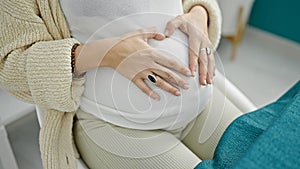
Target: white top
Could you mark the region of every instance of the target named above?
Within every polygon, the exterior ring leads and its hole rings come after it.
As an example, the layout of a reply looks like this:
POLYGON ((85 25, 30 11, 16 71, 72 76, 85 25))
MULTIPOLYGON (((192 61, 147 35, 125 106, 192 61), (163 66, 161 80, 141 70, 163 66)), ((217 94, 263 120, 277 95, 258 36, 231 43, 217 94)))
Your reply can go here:
MULTIPOLYGON (((199 85, 198 77, 186 77, 180 74, 190 85, 190 89, 187 90, 181 89, 181 96, 174 96, 156 87, 147 81, 147 84, 160 95, 161 99, 160 101, 153 100, 147 96, 129 80, 112 69, 107 67, 101 67, 87 72, 86 77, 85 90, 82 97, 80 107, 84 111, 92 114, 103 120, 119 126, 136 129, 147 130, 161 129, 170 130, 183 128, 199 114, 204 109, 207 104, 211 94, 212 86, 204 87, 199 85)), ((124 0, 120 1, 112 0, 91 0, 87 1, 75 0, 61 0, 61 5, 71 30, 71 35, 82 43, 86 43, 98 39, 119 36, 136 30, 142 28, 157 27, 163 32, 165 28, 167 21, 182 13, 182 5, 181 0, 124 0)), ((149 44, 153 47, 164 52, 188 66, 188 41, 186 35, 177 30, 173 37, 160 41, 150 40, 149 44)))

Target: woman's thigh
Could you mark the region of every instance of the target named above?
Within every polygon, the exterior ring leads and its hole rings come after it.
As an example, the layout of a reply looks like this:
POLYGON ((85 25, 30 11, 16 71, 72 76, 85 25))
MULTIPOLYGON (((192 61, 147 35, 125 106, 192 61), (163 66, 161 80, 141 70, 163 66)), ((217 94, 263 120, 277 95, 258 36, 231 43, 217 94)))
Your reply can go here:
POLYGON ((137 168, 149 168, 153 169, 157 168, 174 169, 194 168, 201 160, 174 136, 170 133, 159 130, 153 131, 145 131, 122 128, 103 121, 91 115, 79 110, 77 114, 78 119, 75 124, 74 133, 76 144, 82 158, 90 168, 128 168, 132 169, 137 168))
POLYGON ((212 159, 215 149, 222 135, 231 122, 242 114, 242 113, 231 101, 226 98, 222 92, 216 88, 214 88, 213 95, 209 105, 206 108, 193 122, 189 124, 183 132, 182 137, 182 142, 202 160, 207 159, 212 159))

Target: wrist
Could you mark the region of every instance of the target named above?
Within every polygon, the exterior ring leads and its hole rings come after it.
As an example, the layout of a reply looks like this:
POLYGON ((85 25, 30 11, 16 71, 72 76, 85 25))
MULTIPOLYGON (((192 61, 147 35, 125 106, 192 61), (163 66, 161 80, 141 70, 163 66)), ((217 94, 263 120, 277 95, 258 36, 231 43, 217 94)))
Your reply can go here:
POLYGON ((106 48, 103 56, 100 62, 99 61, 99 66, 108 67, 114 68, 116 63, 117 61, 118 63, 118 57, 117 57, 120 53, 120 51, 116 50, 118 51, 113 50, 121 43, 121 39, 118 38, 120 37, 115 37, 117 38, 102 39, 104 40, 99 41, 99 45, 105 48, 106 48))
POLYGON ((75 50, 75 60, 77 60, 79 56, 81 50, 84 45, 82 44, 80 44, 75 50))
POLYGON ((205 23, 206 23, 207 27, 209 24, 208 17, 208 13, 206 9, 202 6, 200 5, 196 5, 194 6, 190 9, 189 13, 197 17, 198 19, 199 17, 201 21, 205 23))
POLYGON ((80 68, 79 63, 80 63, 79 59, 81 51, 84 45, 83 44, 79 44, 74 51, 75 64, 74 65, 74 72, 72 73, 81 74, 85 72, 80 71, 79 66, 80 68))

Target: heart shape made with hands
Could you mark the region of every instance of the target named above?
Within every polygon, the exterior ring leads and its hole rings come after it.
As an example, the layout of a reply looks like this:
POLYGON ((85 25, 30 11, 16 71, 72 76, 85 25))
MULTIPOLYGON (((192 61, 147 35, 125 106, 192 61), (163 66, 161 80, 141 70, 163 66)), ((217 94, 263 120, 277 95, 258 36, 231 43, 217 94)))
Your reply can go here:
MULTIPOLYGON (((180 128, 185 126, 190 122, 204 109, 208 102, 212 92, 212 86, 203 87, 199 85, 198 73, 193 77, 189 77, 179 74, 178 75, 188 82, 191 87, 187 90, 181 89, 181 96, 175 96, 158 88, 146 79, 146 84, 160 95, 161 101, 155 101, 146 95, 129 80, 111 68, 107 67, 100 67, 86 73, 85 91, 82 97, 80 108, 85 111, 90 113, 104 120, 119 126, 130 128, 145 130, 151 130, 160 129, 171 130, 180 128)), ((97 30, 88 41, 91 41, 99 39, 120 36, 127 33, 135 31, 142 28, 147 28, 155 26, 162 32, 164 32, 167 22, 175 17, 170 15, 157 13, 141 13, 127 16, 113 21, 97 30)), ((188 41, 187 36, 177 29, 174 35, 161 41, 153 40, 148 41, 149 45, 158 50, 165 53, 173 58, 178 60, 188 67, 189 60, 188 41)))

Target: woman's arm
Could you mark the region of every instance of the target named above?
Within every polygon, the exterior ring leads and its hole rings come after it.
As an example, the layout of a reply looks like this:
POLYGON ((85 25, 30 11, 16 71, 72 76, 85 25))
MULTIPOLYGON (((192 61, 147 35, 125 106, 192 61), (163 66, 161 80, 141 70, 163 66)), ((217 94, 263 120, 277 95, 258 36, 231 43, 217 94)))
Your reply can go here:
POLYGON ((134 83, 139 88, 146 94, 156 100, 160 99, 159 95, 150 88, 145 82, 148 78, 148 74, 155 76, 157 81, 154 85, 177 96, 181 95, 178 86, 185 89, 189 88, 188 84, 179 76, 171 70, 173 70, 187 76, 191 75, 189 69, 181 63, 167 55, 151 47, 148 43, 148 39, 162 40, 166 37, 154 27, 151 28, 138 30, 118 37, 106 39, 102 39, 84 44, 80 45, 75 51, 75 69, 80 74, 94 68, 101 66, 107 66, 112 68, 134 83))
POLYGON ((35 3, 27 2, 22 3, 13 1, 5 1, 1 1, 0 14, 0 73, 0 86, 6 90, 19 98, 27 101, 34 102, 42 107, 64 111, 75 111, 74 102, 75 102, 73 93, 71 89, 72 82, 71 61, 70 55, 71 49, 74 43, 78 43, 78 41, 72 38, 68 38, 55 41, 53 35, 49 33, 49 27, 47 27, 42 19, 35 3))
MULTIPOLYGON (((78 40, 71 38, 64 38, 63 33, 56 29, 56 25, 44 21, 47 17, 47 12, 40 13, 34 3, 29 3, 21 4, 18 2, 3 1, 0 14, 1 27, 0 36, 1 49, 0 62, 0 86, 14 95, 22 99, 33 102, 43 108, 52 109, 69 112, 75 110, 80 94, 73 92, 71 86, 76 85, 82 86, 82 83, 76 84, 72 81, 71 54, 71 48, 78 40)), ((81 53, 80 57, 76 57, 77 62, 76 67, 81 73, 99 66, 111 66, 137 85, 144 92, 149 95, 154 92, 146 85, 144 81, 147 77, 147 73, 155 73, 159 81, 158 86, 178 96, 178 89, 160 77, 167 79, 182 87, 187 88, 183 80, 178 76, 170 71, 166 63, 172 63, 176 64, 176 71, 186 74, 190 71, 183 66, 157 52, 153 59, 161 59, 155 62, 160 63, 167 67, 159 67, 159 64, 155 64, 149 65, 150 62, 143 65, 156 66, 151 68, 147 67, 139 67, 145 70, 136 70, 130 69, 143 63, 129 62, 134 60, 127 60, 126 63, 129 69, 121 69, 114 63, 123 61, 129 55, 148 48, 147 41, 150 37, 142 37, 152 32, 146 32, 135 37, 136 41, 132 41, 133 37, 127 38, 121 37, 121 41, 114 39, 102 40, 79 47, 82 51, 76 53, 81 53), (120 56, 115 54, 109 54, 117 52, 124 56, 115 58, 105 55, 120 56), (134 48, 131 52, 128 51, 129 47, 134 48), (117 50, 109 50, 113 48, 117 50), (134 70, 131 72, 126 70, 134 70)), ((148 50, 147 55, 151 55, 152 50, 148 50)))

